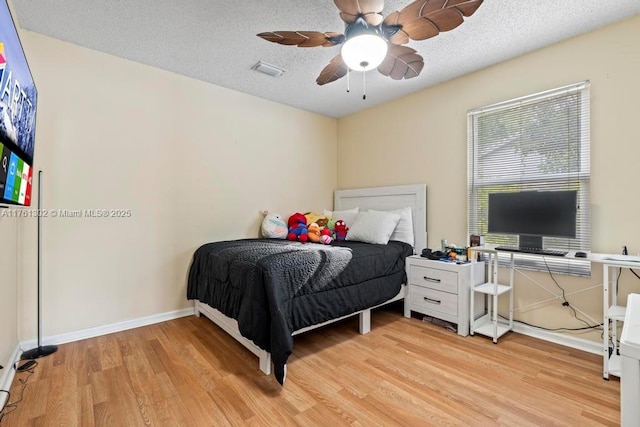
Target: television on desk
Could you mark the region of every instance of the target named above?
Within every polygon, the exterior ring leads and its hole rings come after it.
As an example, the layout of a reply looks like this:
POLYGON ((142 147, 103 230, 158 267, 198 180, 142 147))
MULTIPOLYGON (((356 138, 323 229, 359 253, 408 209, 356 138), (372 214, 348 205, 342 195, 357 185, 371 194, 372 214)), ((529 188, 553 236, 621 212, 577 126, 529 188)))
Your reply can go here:
POLYGON ((16 205, 29 206, 31 202, 31 195, 33 175, 33 165, 37 96, 37 91, 11 15, 6 0, 0 0, 0 205, 16 205))
POLYGON ((564 191, 527 191, 496 193, 489 194, 488 201, 488 233, 493 234, 512 234, 519 235, 519 246, 528 248, 543 249, 542 237, 555 237, 576 238, 577 212, 577 190, 564 191))

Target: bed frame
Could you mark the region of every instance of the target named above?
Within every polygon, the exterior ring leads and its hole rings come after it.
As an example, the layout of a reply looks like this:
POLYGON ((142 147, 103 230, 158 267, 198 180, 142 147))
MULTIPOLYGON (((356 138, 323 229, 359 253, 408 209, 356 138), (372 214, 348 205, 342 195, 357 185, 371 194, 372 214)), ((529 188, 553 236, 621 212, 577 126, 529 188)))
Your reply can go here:
MULTIPOLYGON (((358 207, 362 210, 374 209, 379 210, 391 210, 411 207, 415 238, 414 253, 427 247, 426 214, 426 184, 396 186, 340 190, 334 191, 334 210, 343 210, 358 207)), ((194 300, 196 316, 204 315, 221 328, 258 357, 260 370, 268 376, 271 372, 271 355, 240 334, 237 321, 204 303, 194 300)), ((294 336, 355 315, 359 315, 359 334, 367 334, 370 330, 371 310, 376 308, 404 298, 407 287, 403 286, 397 295, 385 302, 374 307, 294 331, 294 336)))

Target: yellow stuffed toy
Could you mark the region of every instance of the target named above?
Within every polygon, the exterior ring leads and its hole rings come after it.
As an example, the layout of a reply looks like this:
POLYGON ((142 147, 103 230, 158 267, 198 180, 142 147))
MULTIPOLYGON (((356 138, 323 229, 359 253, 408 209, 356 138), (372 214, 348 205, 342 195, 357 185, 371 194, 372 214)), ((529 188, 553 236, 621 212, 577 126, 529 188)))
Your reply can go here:
POLYGON ((327 217, 316 212, 308 212, 304 214, 305 217, 307 222, 307 226, 311 224, 312 223, 317 223, 321 228, 325 226, 326 226, 328 219, 327 217))

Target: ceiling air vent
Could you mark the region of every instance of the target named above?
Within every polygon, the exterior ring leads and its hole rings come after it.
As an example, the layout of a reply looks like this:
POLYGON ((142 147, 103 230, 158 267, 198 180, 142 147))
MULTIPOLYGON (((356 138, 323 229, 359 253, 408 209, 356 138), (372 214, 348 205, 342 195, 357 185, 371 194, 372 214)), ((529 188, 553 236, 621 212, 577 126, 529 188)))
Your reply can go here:
POLYGON ((285 71, 285 70, 276 66, 266 63, 262 61, 258 61, 255 65, 251 67, 252 69, 268 75, 274 77, 278 77, 282 75, 285 71))

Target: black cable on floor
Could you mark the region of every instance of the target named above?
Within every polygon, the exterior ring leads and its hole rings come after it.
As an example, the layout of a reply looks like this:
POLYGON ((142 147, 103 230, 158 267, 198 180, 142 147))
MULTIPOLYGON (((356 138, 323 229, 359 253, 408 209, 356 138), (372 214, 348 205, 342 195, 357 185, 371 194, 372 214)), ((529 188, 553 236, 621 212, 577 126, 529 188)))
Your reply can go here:
POLYGON ((0 411, 0 424, 5 416, 13 412, 17 409, 17 405, 23 400, 24 391, 30 378, 34 373, 34 371, 38 364, 36 361, 35 364, 28 369, 21 372, 29 372, 28 376, 24 379, 20 378, 19 381, 22 386, 20 390, 20 397, 14 402, 9 402, 10 396, 10 392, 5 390, 0 390, 2 392, 6 392, 8 395, 7 400, 4 407, 0 411))

